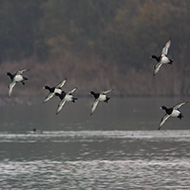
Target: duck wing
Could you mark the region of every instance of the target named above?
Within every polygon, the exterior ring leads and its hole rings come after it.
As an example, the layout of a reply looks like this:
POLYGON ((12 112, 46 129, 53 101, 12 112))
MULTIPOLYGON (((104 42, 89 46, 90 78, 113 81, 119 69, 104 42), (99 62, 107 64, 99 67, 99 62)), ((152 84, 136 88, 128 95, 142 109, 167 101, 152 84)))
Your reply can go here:
POLYGON ((78 88, 76 86, 75 88, 67 92, 67 94, 72 95, 78 88))
POLYGON ((45 103, 46 102, 51 99, 54 95, 54 93, 50 92, 46 97, 43 102, 45 103))
POLYGON ((165 45, 162 50, 162 51, 161 55, 167 55, 168 54, 168 50, 171 44, 171 40, 169 40, 165 45))
POLYGON ((94 112, 99 102, 97 99, 96 99, 93 104, 92 106, 90 115, 92 115, 94 112))
POLYGON ((58 106, 56 113, 56 115, 60 112, 65 104, 66 103, 65 98, 62 100, 61 100, 58 106))
POLYGON ((22 74, 27 71, 31 70, 29 69, 24 69, 22 70, 18 70, 16 74, 22 74))
POLYGON ((153 75, 155 76, 158 72, 159 71, 161 66, 162 66, 162 63, 160 62, 158 62, 154 67, 153 75))
POLYGON ((179 109, 179 108, 189 102, 187 101, 180 103, 174 106, 173 109, 179 109))
POLYGON ((10 83, 9 88, 9 98, 11 96, 13 89, 16 84, 16 82, 14 81, 10 83))
POLYGON ((162 118, 160 122, 160 126, 159 126, 158 130, 160 130, 162 126, 165 122, 170 116, 171 115, 165 114, 162 118))
POLYGON ((111 90, 103 91, 102 94, 106 94, 112 91, 114 89, 109 89, 111 90))
POLYGON ((67 80, 67 78, 66 78, 55 87, 57 88, 62 88, 65 84, 67 80))

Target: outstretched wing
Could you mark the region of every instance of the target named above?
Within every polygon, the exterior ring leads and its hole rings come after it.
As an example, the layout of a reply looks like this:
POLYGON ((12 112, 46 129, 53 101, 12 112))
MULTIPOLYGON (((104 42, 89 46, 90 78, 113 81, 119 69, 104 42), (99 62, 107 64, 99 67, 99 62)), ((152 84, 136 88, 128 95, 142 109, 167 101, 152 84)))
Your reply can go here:
POLYGON ((13 81, 13 82, 10 83, 9 88, 9 98, 11 96, 13 89, 16 84, 17 83, 13 81))
POLYGON ((31 70, 29 69, 24 69, 22 70, 18 70, 16 74, 22 74, 27 71, 31 70))
POLYGON ((106 94, 112 91, 114 89, 109 89, 111 90, 103 91, 102 94, 106 94))
POLYGON ((90 115, 92 115, 94 112, 97 106, 99 101, 97 100, 95 100, 92 106, 90 115))
POLYGON ((159 62, 155 65, 153 73, 154 77, 158 72, 159 71, 161 66, 163 65, 161 64, 163 63, 159 62))
POLYGON ((51 99, 54 95, 55 94, 50 92, 44 100, 43 102, 45 103, 46 102, 51 99))
POLYGON ((170 116, 171 115, 165 114, 162 118, 160 122, 160 126, 159 126, 158 130, 160 130, 162 126, 165 122, 170 116))
POLYGON ((70 95, 74 93, 78 88, 76 86, 75 88, 67 92, 67 94, 71 94, 70 95))
POLYGON ((65 84, 67 80, 67 78, 66 78, 55 87, 57 88, 62 88, 65 84))
POLYGON ((187 101, 180 103, 174 106, 173 109, 179 109, 179 108, 189 102, 187 101))
POLYGON ((169 48, 171 44, 171 40, 169 40, 165 45, 162 50, 162 54, 161 52, 162 55, 167 55, 168 51, 169 48))
POLYGON ((56 112, 57 115, 62 109, 66 102, 64 98, 63 100, 61 100, 58 106, 58 108, 56 112))

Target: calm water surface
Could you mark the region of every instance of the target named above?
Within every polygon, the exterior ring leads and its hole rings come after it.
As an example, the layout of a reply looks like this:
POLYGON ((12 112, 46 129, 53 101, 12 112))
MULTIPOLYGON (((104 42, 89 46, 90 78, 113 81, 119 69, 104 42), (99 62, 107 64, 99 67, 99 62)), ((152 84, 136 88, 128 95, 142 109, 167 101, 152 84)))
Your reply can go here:
POLYGON ((172 106, 186 99, 178 98, 174 99, 164 98, 160 99, 148 98, 130 98, 122 99, 112 98, 108 104, 103 103, 98 105, 97 109, 94 115, 90 116, 91 99, 82 99, 75 104, 67 103, 59 115, 55 115, 58 102, 56 98, 42 105, 41 99, 35 100, 32 105, 20 104, 12 105, 11 103, 1 105, 0 138, 0 189, 64 189, 97 190, 106 189, 115 190, 122 189, 190 189, 190 119, 189 115, 190 111, 190 107, 188 104, 181 108, 184 118, 181 120, 174 118, 170 118, 165 124, 162 130, 157 131, 160 119, 165 113, 158 108, 163 105, 172 106), (33 128, 39 129, 41 133, 33 133, 33 128))

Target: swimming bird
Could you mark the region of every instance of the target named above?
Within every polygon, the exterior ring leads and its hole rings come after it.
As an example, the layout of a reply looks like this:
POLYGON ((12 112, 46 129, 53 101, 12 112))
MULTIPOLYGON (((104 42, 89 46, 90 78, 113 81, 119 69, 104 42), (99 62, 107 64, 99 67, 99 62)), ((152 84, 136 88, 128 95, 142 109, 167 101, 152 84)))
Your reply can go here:
POLYGON ((9 73, 11 72, 7 72, 7 74, 10 78, 11 79, 11 83, 9 85, 9 97, 11 96, 13 89, 16 84, 16 83, 21 82, 24 86, 25 84, 25 82, 24 81, 29 79, 25 77, 22 75, 22 74, 27 71, 29 71, 29 69, 22 69, 24 70, 19 70, 14 74, 9 73))
POLYGON ((159 131, 163 125, 168 118, 171 117, 176 117, 180 119, 182 119, 183 115, 182 114, 179 110, 179 108, 189 102, 186 101, 181 103, 180 103, 171 108, 168 108, 165 106, 160 107, 160 109, 162 109, 166 111, 166 113, 162 118, 160 122, 160 125, 158 129, 159 131))
POLYGON ((44 100, 43 102, 45 103, 46 102, 56 95, 56 93, 59 94, 63 93, 62 92, 61 88, 64 86, 67 80, 67 78, 64 79, 64 80, 54 87, 44 86, 43 89, 45 89, 49 90, 49 94, 47 96, 44 100))
POLYGON ((39 129, 33 128, 33 134, 42 134, 42 131, 39 129))
POLYGON ((89 93, 93 95, 95 99, 94 98, 94 102, 92 106, 90 115, 92 115, 94 112, 97 106, 100 101, 108 103, 108 102, 110 98, 111 97, 107 97, 107 93, 111 92, 113 89, 109 89, 111 90, 104 91, 100 93, 96 93, 93 91, 92 91, 89 93))
POLYGON ((56 95, 60 97, 61 100, 58 106, 56 113, 57 114, 61 111, 66 102, 71 102, 75 103, 75 101, 79 98, 73 97, 72 93, 73 94, 78 88, 76 86, 75 88, 71 90, 66 93, 65 91, 61 91, 63 92, 60 94, 56 93, 56 95))
POLYGON ((173 60, 167 57, 168 51, 169 48, 171 44, 171 40, 169 40, 165 45, 162 50, 161 55, 157 57, 156 55, 152 55, 151 58, 155 59, 157 62, 158 63, 154 66, 154 70, 153 75, 155 76, 160 69, 160 68, 162 65, 163 64, 172 64, 173 60))

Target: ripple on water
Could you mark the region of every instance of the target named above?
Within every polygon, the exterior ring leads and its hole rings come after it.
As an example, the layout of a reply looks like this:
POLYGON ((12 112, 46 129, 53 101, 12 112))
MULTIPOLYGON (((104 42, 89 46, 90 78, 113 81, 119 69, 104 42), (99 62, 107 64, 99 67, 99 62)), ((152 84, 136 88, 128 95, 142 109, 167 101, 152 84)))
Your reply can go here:
POLYGON ((61 162, 49 160, 41 160, 29 162, 17 162, 5 161, 0 164, 0 183, 3 184, 4 188, 16 188, 23 189, 27 187, 29 189, 34 188, 38 188, 54 189, 58 188, 77 189, 134 189, 150 189, 154 186, 154 189, 173 189, 190 187, 189 174, 190 165, 189 160, 176 160, 171 161, 145 160, 136 160, 132 161, 128 160, 119 160, 115 161, 105 160, 81 161, 71 161, 61 162))
POLYGON ((149 139, 155 141, 156 139, 160 140, 161 139, 170 139, 173 141, 174 138, 177 141, 190 141, 190 130, 177 130, 153 131, 155 130, 149 131, 120 131, 114 130, 116 131, 43 131, 45 132, 39 134, 35 134, 32 132, 17 134, 12 134, 7 132, 1 133, 0 134, 0 142, 10 142, 21 141, 19 142, 25 141, 23 142, 29 141, 33 142, 39 140, 48 140, 55 139, 58 141, 62 139, 64 140, 68 138, 69 140, 71 139, 75 140, 76 139, 86 140, 86 139, 90 140, 105 139, 111 139, 109 138, 118 139, 149 139))

